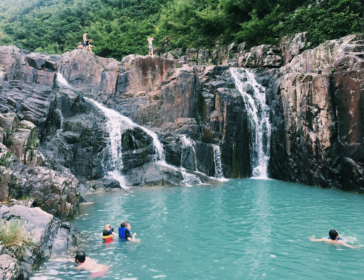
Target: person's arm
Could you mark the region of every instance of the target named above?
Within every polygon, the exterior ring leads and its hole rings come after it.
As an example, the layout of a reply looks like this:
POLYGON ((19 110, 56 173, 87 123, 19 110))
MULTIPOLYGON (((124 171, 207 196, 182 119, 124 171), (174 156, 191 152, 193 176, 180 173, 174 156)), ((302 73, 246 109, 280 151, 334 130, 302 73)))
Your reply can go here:
POLYGON ((0 31, 1 38, 3 41, 3 35, 0 31))
POLYGON ((315 242, 319 242, 322 241, 326 242, 329 240, 327 239, 317 239, 315 238, 317 237, 314 236, 310 237, 310 240, 315 242))
POLYGON ((126 232, 125 235, 127 240, 130 241, 135 241, 135 238, 137 234, 135 233, 131 236, 130 234, 126 232))
POLYGON ((339 244, 352 249, 357 249, 363 247, 364 245, 359 245, 353 246, 348 244, 344 242, 336 242, 339 244))

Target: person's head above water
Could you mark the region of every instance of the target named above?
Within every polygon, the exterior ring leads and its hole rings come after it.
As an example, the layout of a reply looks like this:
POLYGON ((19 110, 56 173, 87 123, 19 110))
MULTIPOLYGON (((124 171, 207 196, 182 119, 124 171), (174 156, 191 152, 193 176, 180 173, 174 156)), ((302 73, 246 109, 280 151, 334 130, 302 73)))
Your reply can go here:
POLYGON ((121 223, 120 227, 123 228, 128 228, 130 230, 131 227, 129 222, 125 222, 121 223))
POLYGON ((85 262, 86 258, 86 256, 84 252, 82 251, 77 251, 76 255, 75 256, 75 262, 80 264, 85 262))
POLYGON ((111 230, 111 226, 112 225, 108 224, 104 226, 104 229, 107 230, 111 230))
POLYGON ((335 229, 333 229, 329 231, 329 235, 331 239, 332 240, 336 240, 339 235, 338 231, 335 229))

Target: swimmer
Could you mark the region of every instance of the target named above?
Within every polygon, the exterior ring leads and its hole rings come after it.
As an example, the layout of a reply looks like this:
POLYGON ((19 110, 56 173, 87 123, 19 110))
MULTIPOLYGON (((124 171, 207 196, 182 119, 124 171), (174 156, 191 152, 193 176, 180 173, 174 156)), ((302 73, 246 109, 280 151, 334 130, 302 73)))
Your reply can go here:
POLYGON ((98 277, 103 276, 107 273, 108 267, 104 265, 98 264, 90 258, 86 256, 84 252, 82 251, 78 251, 75 256, 75 261, 78 265, 75 269, 90 271, 91 273, 90 277, 98 277))
POLYGON ((109 232, 109 235, 117 236, 117 233, 115 233, 113 227, 112 229, 110 224, 108 224, 104 226, 104 229, 103 236, 106 230, 107 231, 109 232))
POLYGON ((126 239, 126 240, 135 242, 136 240, 137 242, 140 240, 135 239, 135 238, 137 234, 135 233, 132 235, 130 231, 131 228, 130 223, 126 222, 122 222, 119 229, 119 237, 122 238, 126 239))
POLYGON ((316 239, 315 236, 310 237, 310 240, 316 242, 322 241, 331 244, 338 245, 342 245, 346 247, 354 249, 359 248, 364 246, 364 245, 362 245, 352 246, 344 242, 343 241, 338 232, 336 229, 332 229, 329 233, 329 237, 327 238, 320 239, 316 239))

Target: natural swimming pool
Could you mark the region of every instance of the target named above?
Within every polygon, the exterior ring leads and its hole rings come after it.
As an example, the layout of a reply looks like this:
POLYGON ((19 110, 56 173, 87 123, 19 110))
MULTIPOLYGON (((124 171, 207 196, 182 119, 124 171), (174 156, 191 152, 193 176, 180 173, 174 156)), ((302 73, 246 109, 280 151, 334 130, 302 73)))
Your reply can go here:
MULTIPOLYGON (((329 229, 336 228, 349 244, 364 244, 364 196, 330 189, 323 189, 273 180, 242 179, 229 181, 220 185, 188 187, 144 188, 134 188, 124 193, 107 193, 94 195, 87 198, 95 200, 95 204, 81 207, 81 213, 72 222, 82 233, 82 246, 88 256, 110 267, 107 275, 99 279, 151 279, 155 278, 180 279, 364 279, 364 248, 352 249, 308 241, 310 235, 327 238, 329 229), (129 221, 141 242, 138 244, 116 240, 112 245, 103 245, 100 238, 94 233, 101 233, 104 225, 110 223, 116 230, 122 221, 129 221)), ((50 262, 43 264, 33 275, 32 280, 49 279, 86 279, 90 273, 76 271, 73 263, 50 262)))

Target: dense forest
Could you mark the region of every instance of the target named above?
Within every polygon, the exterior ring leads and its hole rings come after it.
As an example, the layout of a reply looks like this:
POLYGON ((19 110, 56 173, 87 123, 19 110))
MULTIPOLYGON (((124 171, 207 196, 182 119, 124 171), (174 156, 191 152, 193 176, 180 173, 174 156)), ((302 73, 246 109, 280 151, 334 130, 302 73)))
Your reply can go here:
POLYGON ((307 31, 311 45, 316 45, 328 39, 338 38, 347 34, 364 32, 364 0, 223 0, 1 0, 0 5, 0 31, 5 36, 1 44, 13 44, 19 47, 39 52, 60 53, 74 49, 82 39, 82 35, 86 30, 94 41, 94 51, 99 55, 119 59, 128 54, 148 54, 146 38, 155 36, 155 46, 164 51, 177 48, 200 47, 212 48, 224 44, 246 42, 249 47, 265 43, 277 43, 280 37, 298 32, 307 31))

